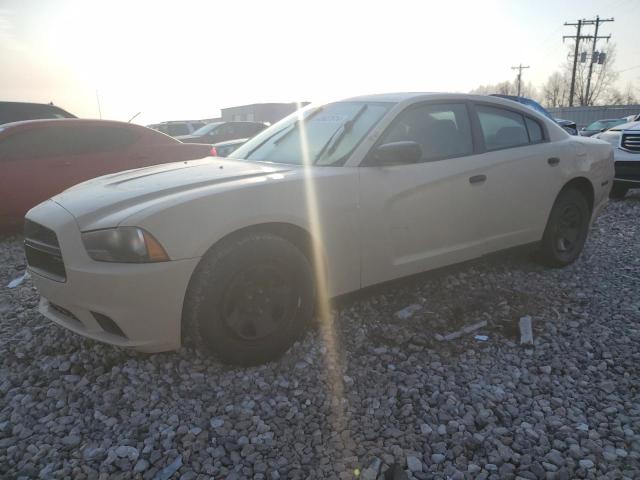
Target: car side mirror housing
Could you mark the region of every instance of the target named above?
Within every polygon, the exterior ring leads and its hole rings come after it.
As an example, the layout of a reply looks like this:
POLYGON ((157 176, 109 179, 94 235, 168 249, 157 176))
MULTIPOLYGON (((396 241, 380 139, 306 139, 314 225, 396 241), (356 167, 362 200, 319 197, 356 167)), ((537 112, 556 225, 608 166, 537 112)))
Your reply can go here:
POLYGON ((370 164, 377 166, 385 166, 394 165, 413 164, 418 163, 422 157, 422 148, 417 142, 411 141, 401 141, 388 143, 378 146, 373 152, 370 164))

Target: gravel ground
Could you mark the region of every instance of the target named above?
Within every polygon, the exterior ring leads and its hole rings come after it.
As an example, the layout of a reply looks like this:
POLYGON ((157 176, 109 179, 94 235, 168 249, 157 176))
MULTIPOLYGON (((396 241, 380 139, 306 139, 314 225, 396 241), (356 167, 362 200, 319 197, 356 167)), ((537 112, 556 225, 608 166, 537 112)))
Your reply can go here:
POLYGON ((19 237, 0 241, 0 478, 142 478, 146 479, 241 478, 373 478, 393 464, 405 469, 410 478, 498 478, 505 479, 640 478, 640 193, 625 200, 611 203, 593 227, 585 252, 576 264, 561 270, 544 269, 522 254, 500 255, 377 288, 343 299, 334 307, 338 356, 329 360, 319 331, 311 331, 279 362, 251 369, 228 368, 191 350, 147 356, 84 339, 48 322, 36 312, 38 296, 29 280, 14 290, 4 286, 25 268, 19 237), (535 347, 519 346, 518 319, 526 314, 533 319, 535 347), (446 334, 485 319, 489 326, 451 341, 436 341, 435 333, 446 334), (416 305, 410 318, 400 319, 395 313, 408 305, 416 305), (485 342, 474 338, 476 333, 489 336, 485 342))

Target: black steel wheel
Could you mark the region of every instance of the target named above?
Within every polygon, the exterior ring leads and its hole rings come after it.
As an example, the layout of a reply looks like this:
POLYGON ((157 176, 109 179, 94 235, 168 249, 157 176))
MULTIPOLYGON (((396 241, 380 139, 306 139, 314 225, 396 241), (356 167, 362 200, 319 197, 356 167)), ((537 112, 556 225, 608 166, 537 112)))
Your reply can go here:
POLYGON ((304 254, 288 240, 269 233, 254 233, 215 247, 204 257, 193 276, 186 296, 183 318, 187 332, 198 344, 210 350, 224 362, 239 365, 256 365, 276 359, 284 353, 302 333, 312 314, 315 295, 311 265, 304 254))
POLYGON ((585 196, 579 191, 574 189, 567 189, 560 193, 553 207, 543 236, 541 248, 544 261, 553 266, 565 266, 575 261, 582 251, 587 237, 590 222, 591 212, 585 196))

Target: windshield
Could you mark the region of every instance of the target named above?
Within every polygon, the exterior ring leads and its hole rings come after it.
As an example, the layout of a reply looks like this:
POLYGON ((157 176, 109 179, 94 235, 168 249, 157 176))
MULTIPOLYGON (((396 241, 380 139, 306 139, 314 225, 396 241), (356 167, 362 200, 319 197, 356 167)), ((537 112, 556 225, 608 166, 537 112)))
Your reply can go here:
POLYGON ((586 130, 598 130, 607 129, 612 127, 626 122, 626 119, 616 119, 612 120, 602 120, 594 122, 586 127, 586 130))
POLYGON ((221 122, 215 122, 206 125, 194 131, 192 135, 196 136, 200 136, 205 135, 209 133, 215 129, 220 125, 223 123, 221 122))
POLYGON ((310 163, 317 165, 339 165, 343 163, 368 133, 379 121, 390 107, 392 103, 348 101, 328 104, 320 107, 312 106, 291 115, 262 132, 231 154, 230 158, 242 159, 299 165, 303 164, 303 158, 301 140, 303 130, 306 136, 310 163), (299 121, 300 116, 303 120, 299 121))

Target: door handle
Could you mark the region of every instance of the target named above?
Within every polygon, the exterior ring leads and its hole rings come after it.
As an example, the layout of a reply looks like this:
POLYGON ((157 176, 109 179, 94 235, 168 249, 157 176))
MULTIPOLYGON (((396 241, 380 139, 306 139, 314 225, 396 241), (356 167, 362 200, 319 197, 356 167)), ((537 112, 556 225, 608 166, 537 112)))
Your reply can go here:
POLYGON ((559 164, 560 163, 560 159, 556 157, 552 157, 547 160, 547 161, 550 166, 555 166, 559 164))
POLYGON ((480 184, 486 181, 486 175, 476 175, 469 178, 470 185, 471 184, 480 184))

